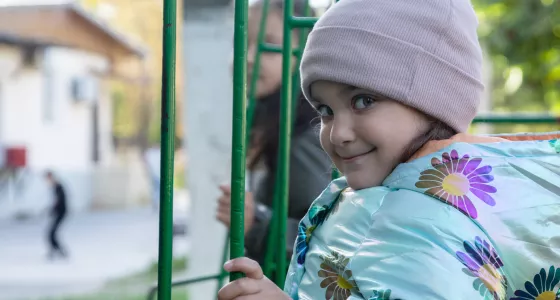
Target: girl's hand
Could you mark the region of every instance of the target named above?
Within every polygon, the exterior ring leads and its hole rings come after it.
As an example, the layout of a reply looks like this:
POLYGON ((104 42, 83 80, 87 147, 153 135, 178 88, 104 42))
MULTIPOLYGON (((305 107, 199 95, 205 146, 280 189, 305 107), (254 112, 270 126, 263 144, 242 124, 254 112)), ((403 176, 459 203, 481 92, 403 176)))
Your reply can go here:
MULTIPOLYGON (((222 192, 222 194, 218 200, 218 205, 216 219, 222 223, 229 229, 231 222, 230 216, 231 206, 231 189, 229 185, 222 185, 219 187, 222 192)), ((244 230, 246 234, 252 226, 254 221, 254 203, 252 193, 246 191, 245 195, 244 216, 244 230)))
POLYGON ((230 282, 219 291, 218 296, 218 300, 259 300, 263 299, 272 300, 291 300, 291 298, 280 289, 271 281, 266 277, 265 277, 261 268, 257 262, 246 257, 242 257, 226 262, 224 269, 229 272, 241 272, 247 275, 246 277, 230 282))

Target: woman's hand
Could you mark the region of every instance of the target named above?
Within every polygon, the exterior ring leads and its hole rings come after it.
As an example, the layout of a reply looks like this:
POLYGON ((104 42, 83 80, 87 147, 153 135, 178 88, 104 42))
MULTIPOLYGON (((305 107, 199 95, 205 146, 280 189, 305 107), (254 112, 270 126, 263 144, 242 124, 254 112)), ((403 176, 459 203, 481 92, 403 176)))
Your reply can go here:
MULTIPOLYGON (((231 222, 230 216, 231 210, 231 189, 229 185, 222 185, 219 187, 223 194, 219 197, 218 202, 217 214, 216 216, 217 220, 224 224, 229 230, 231 222)), ((245 195, 244 216, 244 230, 246 234, 252 226, 254 219, 254 202, 252 193, 246 191, 245 195)))
POLYGON ((218 300, 259 300, 263 299, 272 300, 287 300, 292 299, 286 294, 264 275, 260 265, 255 261, 245 257, 242 257, 226 262, 224 269, 229 272, 241 272, 247 275, 246 277, 238 279, 229 283, 220 290, 218 294, 218 300))

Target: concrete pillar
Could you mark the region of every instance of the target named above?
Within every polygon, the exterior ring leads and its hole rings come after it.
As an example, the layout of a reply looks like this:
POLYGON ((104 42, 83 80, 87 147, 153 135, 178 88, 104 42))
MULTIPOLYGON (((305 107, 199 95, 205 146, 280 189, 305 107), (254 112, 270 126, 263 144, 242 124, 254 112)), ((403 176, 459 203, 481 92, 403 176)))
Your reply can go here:
MULTIPOLYGON (((232 80, 229 68, 233 39, 233 11, 227 0, 185 0, 184 5, 185 18, 183 28, 183 61, 185 65, 184 87, 185 103, 184 107, 186 152, 188 156, 187 173, 188 186, 191 202, 188 227, 188 235, 190 246, 187 278, 217 274, 222 268, 221 258, 226 234, 225 227, 215 220, 216 201, 220 194, 218 184, 228 182, 230 177, 232 93, 232 80)), ((215 299, 216 280, 189 286, 190 299, 205 300, 215 299)))

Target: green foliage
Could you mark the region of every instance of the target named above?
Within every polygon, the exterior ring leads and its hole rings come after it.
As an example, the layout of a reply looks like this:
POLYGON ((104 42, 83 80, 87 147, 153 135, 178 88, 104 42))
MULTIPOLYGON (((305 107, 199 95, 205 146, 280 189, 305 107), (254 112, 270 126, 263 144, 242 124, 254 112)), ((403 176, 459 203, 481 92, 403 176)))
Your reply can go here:
POLYGON ((127 97, 123 89, 115 86, 112 93, 113 112, 113 133, 116 137, 120 138, 133 136, 137 130, 136 123, 129 121, 135 118, 136 111, 129 96, 127 97))
MULTIPOLYGON (((102 292, 95 294, 84 296, 72 296, 56 300, 147 300, 147 292, 142 293, 142 290, 138 290, 137 292, 132 294, 128 293, 126 294, 114 292, 102 292)), ((188 300, 188 294, 186 290, 182 289, 174 289, 171 296, 171 300, 188 300)), ((157 296, 154 298, 157 299, 157 296)))
POLYGON ((152 112, 149 125, 148 134, 148 139, 150 144, 159 144, 161 141, 161 98, 151 104, 151 110, 152 112))
POLYGON ((550 110, 560 114, 560 0, 532 0, 528 1, 508 0, 472 0, 480 20, 479 35, 482 43, 488 50, 493 66, 492 98, 494 110, 506 112, 519 111, 546 111, 550 110))
MULTIPOLYGON (((154 261, 151 265, 141 272, 111 281, 104 286, 101 290, 89 294, 47 299, 50 300, 143 300, 147 299, 148 290, 157 281, 158 263, 154 261)), ((175 257, 172 263, 172 273, 179 275, 187 269, 187 261, 186 257, 175 257)), ((172 289, 172 295, 171 300, 188 300, 188 295, 186 287, 177 287, 172 289)))

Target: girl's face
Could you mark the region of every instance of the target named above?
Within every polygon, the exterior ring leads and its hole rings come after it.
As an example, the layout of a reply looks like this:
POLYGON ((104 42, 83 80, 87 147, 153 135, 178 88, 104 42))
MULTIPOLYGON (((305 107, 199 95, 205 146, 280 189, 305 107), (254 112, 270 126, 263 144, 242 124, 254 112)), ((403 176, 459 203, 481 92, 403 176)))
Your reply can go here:
MULTIPOLYGON (((253 75, 258 76, 256 83, 256 98, 261 98, 277 91, 281 85, 282 81, 282 55, 279 53, 261 52, 260 61, 260 68, 258 74, 253 74, 253 66, 256 52, 258 48, 258 38, 262 13, 262 5, 254 5, 249 9, 248 30, 248 46, 247 59, 248 85, 251 85, 251 79, 253 75)), ((283 41, 283 20, 281 12, 271 6, 267 18, 266 30, 264 37, 264 42, 281 46, 283 41)), ((293 38, 293 44, 297 43, 297 39, 293 38)))
POLYGON ((426 132, 429 128, 429 122, 427 117, 421 113, 397 102, 381 97, 377 93, 347 85, 328 81, 317 81, 311 85, 312 104, 317 110, 321 117, 321 125, 320 138, 322 146, 336 166, 346 177, 350 187, 356 190, 380 185, 384 180, 400 162, 401 157, 414 138, 426 132))

